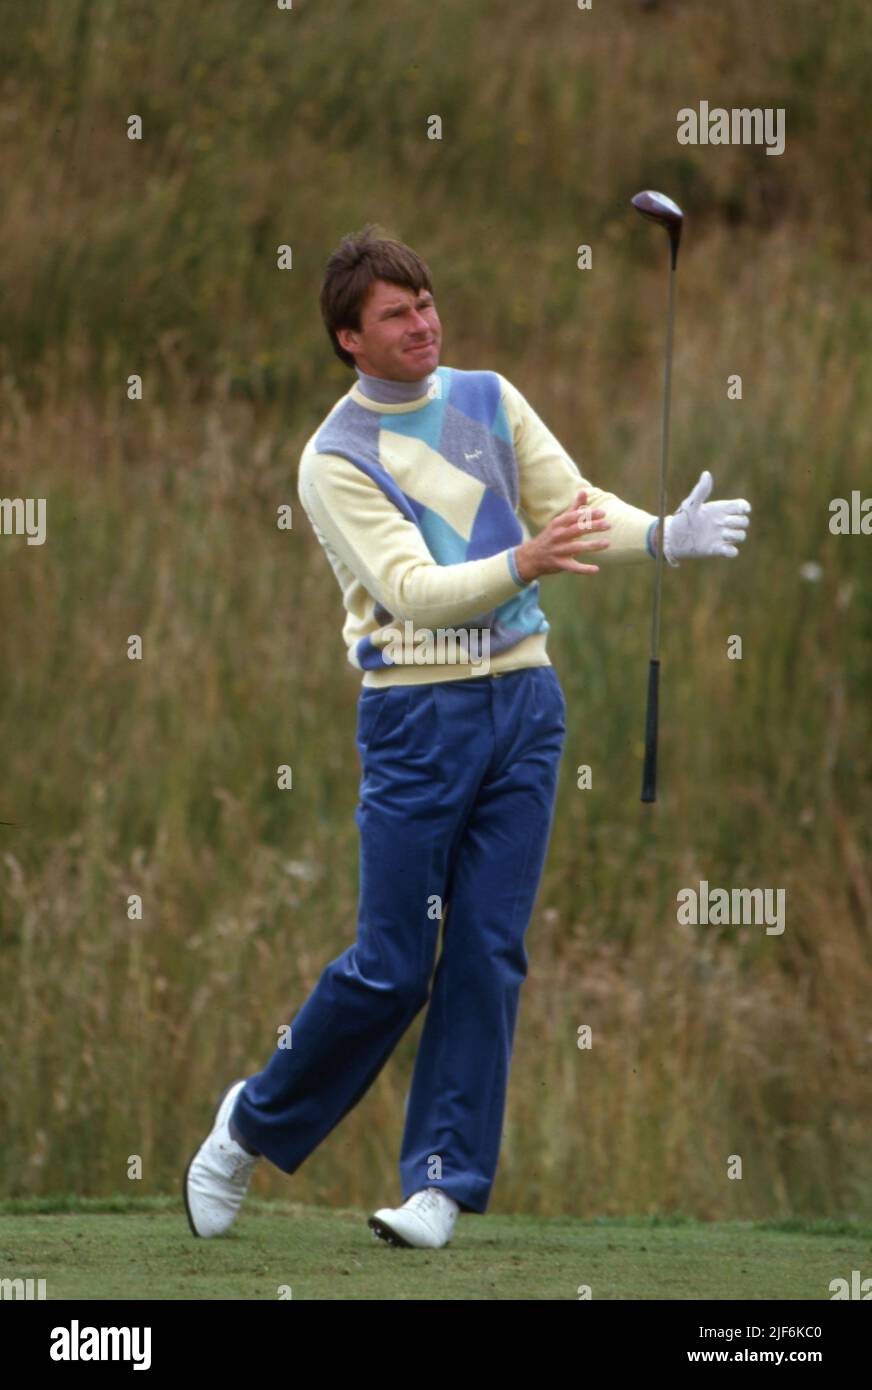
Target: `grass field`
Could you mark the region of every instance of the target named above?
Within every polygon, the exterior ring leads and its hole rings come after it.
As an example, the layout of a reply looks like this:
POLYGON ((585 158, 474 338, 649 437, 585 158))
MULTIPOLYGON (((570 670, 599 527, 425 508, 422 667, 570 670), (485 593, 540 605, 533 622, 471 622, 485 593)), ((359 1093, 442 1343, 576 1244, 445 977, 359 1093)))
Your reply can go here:
POLYGON ((732 1224, 792 1218, 872 1222, 872 584, 867 535, 830 533, 830 500, 872 491, 872 167, 867 146, 870 5, 612 0, 583 13, 569 0, 293 4, 49 0, 5 6, 0 43, 0 179, 6 193, 0 291, 0 497, 46 499, 47 543, 0 537, 0 1058, 0 1194, 50 1205, 7 1209, 2 1260, 45 1271, 51 1296, 272 1297, 282 1281, 299 1297, 390 1296, 567 1297, 587 1278, 597 1297, 825 1297, 829 1278, 871 1265, 867 1238, 732 1224), (463 1223, 454 1248, 431 1257, 373 1249, 362 1215, 395 1192, 397 1142, 422 1018, 417 1019, 368 1094, 289 1185, 278 1169, 259 1173, 237 1233, 216 1245, 193 1242, 172 1191, 223 1086, 261 1070, 328 963, 354 941, 358 900, 356 702, 360 685, 341 643, 342 595, 296 499, 300 449, 352 378, 333 356, 317 308, 323 265, 340 236, 372 219, 417 248, 433 270, 446 366, 501 371, 522 391, 591 481, 648 510, 657 506, 667 249, 628 201, 641 187, 663 188, 686 210, 676 321, 668 501, 671 511, 709 467, 718 497, 747 497, 754 509, 748 544, 736 562, 687 563, 665 574, 658 804, 639 803, 653 567, 547 578, 541 596, 569 717, 552 844, 533 920, 493 1215, 463 1223), (787 110, 787 149, 677 144, 675 112, 698 101, 787 110), (699 882, 785 889, 787 930, 678 924, 676 895, 699 882), (55 1216, 51 1193, 103 1199, 125 1189, 140 1200, 55 1216), (680 1210, 709 1225, 644 1227, 584 1223, 680 1210), (444 139, 427 138, 431 113, 444 121, 444 139), (592 270, 579 269, 578 245, 593 247, 592 270))
POLYGON ((289 1296, 297 1300, 554 1300, 579 1298, 579 1286, 588 1285, 594 1300, 830 1300, 830 1280, 851 1277, 851 1270, 872 1271, 872 1227, 851 1222, 698 1222, 690 1218, 605 1218, 589 1221, 494 1215, 461 1218, 450 1246, 440 1251, 395 1250, 374 1239, 365 1223, 368 1212, 252 1199, 228 1236, 199 1242, 189 1234, 181 1203, 172 1198, 119 1199, 59 1202, 31 1199, 4 1202, 0 1208, 0 1275, 46 1278, 46 1299, 263 1300, 289 1296))

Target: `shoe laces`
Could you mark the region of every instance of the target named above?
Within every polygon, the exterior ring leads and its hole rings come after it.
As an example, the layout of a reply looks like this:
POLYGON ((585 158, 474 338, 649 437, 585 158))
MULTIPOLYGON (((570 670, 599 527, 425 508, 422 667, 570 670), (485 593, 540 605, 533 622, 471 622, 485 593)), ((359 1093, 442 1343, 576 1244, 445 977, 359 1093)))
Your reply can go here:
POLYGON ((234 1180, 249 1173, 260 1155, 250 1155, 243 1150, 240 1154, 236 1152, 228 1146, 222 1145, 222 1150, 226 1175, 230 1180, 234 1180))
POLYGON ((420 1213, 437 1211, 442 1209, 445 1196, 439 1189, 427 1188, 416 1193, 404 1204, 406 1208, 420 1213))

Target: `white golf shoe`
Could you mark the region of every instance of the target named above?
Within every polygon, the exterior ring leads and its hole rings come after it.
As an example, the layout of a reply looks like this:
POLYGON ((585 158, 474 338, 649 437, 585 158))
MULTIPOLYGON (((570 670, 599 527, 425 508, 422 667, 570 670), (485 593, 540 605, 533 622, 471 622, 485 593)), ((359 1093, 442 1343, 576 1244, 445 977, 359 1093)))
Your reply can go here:
POLYGON ((416 1192, 398 1209, 378 1209, 369 1219, 368 1225, 376 1236, 395 1246, 422 1248, 440 1248, 450 1241, 459 1211, 459 1203, 438 1188, 428 1188, 416 1192))
POLYGON ((229 1123, 238 1095, 246 1081, 242 1080, 231 1085, 223 1095, 216 1111, 212 1129, 189 1163, 184 1176, 183 1191, 188 1219, 193 1235, 208 1238, 224 1233, 233 1224, 246 1193, 252 1172, 260 1157, 249 1153, 230 1136, 229 1123))

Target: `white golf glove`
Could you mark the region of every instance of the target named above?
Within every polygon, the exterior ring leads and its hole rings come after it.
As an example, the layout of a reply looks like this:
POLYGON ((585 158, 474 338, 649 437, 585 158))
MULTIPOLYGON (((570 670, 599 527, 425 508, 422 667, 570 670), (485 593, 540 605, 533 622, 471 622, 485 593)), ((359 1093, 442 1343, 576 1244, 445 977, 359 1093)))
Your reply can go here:
POLYGON ((664 518, 664 556, 672 567, 679 567, 677 561, 679 557, 723 556, 733 558, 739 554, 735 543, 745 539, 749 524, 750 504, 744 499, 705 502, 713 485, 712 473, 704 469, 693 490, 674 514, 664 518))

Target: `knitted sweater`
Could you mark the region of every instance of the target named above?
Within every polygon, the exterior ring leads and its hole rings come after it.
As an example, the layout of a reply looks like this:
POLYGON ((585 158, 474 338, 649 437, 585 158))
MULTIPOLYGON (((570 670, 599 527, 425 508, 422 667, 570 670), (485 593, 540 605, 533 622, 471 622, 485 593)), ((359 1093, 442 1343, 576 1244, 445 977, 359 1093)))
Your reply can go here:
POLYGON ((589 508, 602 508, 611 524, 608 549, 591 553, 590 561, 602 566, 654 557, 651 538, 658 518, 589 483, 520 392, 500 373, 438 367, 421 385, 420 399, 391 404, 367 398, 358 382, 337 402, 303 448, 297 493, 341 588, 346 614, 342 633, 351 666, 363 672, 362 685, 376 687, 501 674, 528 666, 551 665, 546 648, 549 625, 539 605, 539 582, 522 583, 512 557, 516 547, 572 505, 580 488, 587 487, 589 508))

